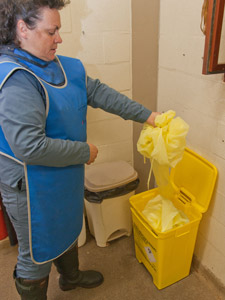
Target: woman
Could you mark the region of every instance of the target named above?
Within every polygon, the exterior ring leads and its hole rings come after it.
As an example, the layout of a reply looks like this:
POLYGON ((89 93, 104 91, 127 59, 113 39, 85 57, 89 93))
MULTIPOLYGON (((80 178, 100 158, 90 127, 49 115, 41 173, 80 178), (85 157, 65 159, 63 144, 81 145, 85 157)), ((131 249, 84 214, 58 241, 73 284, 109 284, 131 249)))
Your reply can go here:
POLYGON ((86 142, 86 115, 87 105, 118 115, 125 119, 129 119, 142 123, 146 122, 154 126, 154 119, 158 113, 149 111, 141 105, 131 100, 105 85, 86 76, 83 65, 79 60, 61 56, 56 56, 57 45, 62 42, 59 32, 61 26, 59 11, 67 4, 67 0, 3 0, 0 4, 0 127, 0 187, 4 205, 13 224, 17 235, 19 246, 19 251, 17 263, 14 273, 17 290, 22 299, 47 299, 48 278, 53 260, 60 275, 59 283, 61 290, 69 290, 79 286, 87 288, 98 286, 103 282, 103 275, 96 271, 79 271, 78 264, 77 238, 82 228, 84 177, 84 163, 90 164, 95 161, 98 151, 96 146, 86 142))

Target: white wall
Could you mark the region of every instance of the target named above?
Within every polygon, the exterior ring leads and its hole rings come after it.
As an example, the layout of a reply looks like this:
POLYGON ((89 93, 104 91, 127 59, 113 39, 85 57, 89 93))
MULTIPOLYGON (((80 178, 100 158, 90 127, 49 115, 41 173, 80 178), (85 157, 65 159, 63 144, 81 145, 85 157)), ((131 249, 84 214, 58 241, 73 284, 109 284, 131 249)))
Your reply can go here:
POLYGON ((188 1, 184 0, 160 0, 160 27, 159 50, 158 111, 165 111, 171 108, 190 125, 190 129, 187 139, 187 145, 214 164, 218 168, 219 176, 215 194, 211 202, 208 212, 204 214, 201 222, 197 239, 195 254, 205 267, 212 271, 217 278, 225 285, 225 170, 225 84, 223 81, 223 75, 202 75, 202 69, 204 46, 204 36, 200 30, 201 11, 203 0, 188 1))
MULTIPOLYGON (((62 24, 61 35, 63 39, 63 43, 59 48, 58 54, 68 55, 68 56, 80 58, 84 64, 88 74, 90 77, 99 79, 113 88, 131 97, 132 78, 131 73, 131 0, 72 0, 70 5, 65 8, 61 11, 62 24)), ((109 114, 97 109, 88 108, 88 141, 96 145, 99 150, 99 154, 96 163, 121 159, 133 163, 132 138, 132 122, 124 120, 116 116, 109 114)))

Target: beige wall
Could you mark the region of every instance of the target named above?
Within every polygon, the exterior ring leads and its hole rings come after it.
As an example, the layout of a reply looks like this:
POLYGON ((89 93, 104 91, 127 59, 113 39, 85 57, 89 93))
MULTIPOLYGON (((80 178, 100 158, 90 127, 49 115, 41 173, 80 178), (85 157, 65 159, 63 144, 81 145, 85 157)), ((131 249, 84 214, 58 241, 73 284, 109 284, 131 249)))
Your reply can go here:
POLYGON ((219 176, 215 194, 211 202, 208 212, 204 214, 200 225, 195 252, 198 259, 225 285, 225 184, 225 148, 224 144, 225 136, 225 84, 223 81, 223 75, 201 75, 202 71, 202 59, 204 48, 204 36, 200 30, 201 10, 203 4, 202 0, 191 1, 181 0, 160 0, 160 25, 159 48, 159 67, 158 90, 158 108, 160 111, 172 109, 190 125, 190 130, 187 139, 188 146, 200 154, 214 164, 218 168, 219 176))
MULTIPOLYGON (((153 111, 156 110, 157 94, 158 61, 158 42, 159 20, 159 0, 132 0, 132 69, 133 83, 132 87, 133 89, 133 98, 148 108, 153 111)), ((147 181, 150 167, 148 162, 144 164, 142 156, 137 151, 136 146, 143 124, 134 123, 134 167, 138 172, 140 180, 140 185, 137 191, 138 192, 146 190, 147 186, 147 181)))
MULTIPOLYGON (((62 25, 61 34, 63 39, 63 43, 59 48, 58 54, 68 55, 68 56, 80 58, 84 64, 87 71, 88 75, 94 78, 98 78, 105 83, 130 97, 131 97, 132 82, 131 57, 131 0, 106 0, 102 1, 96 0, 72 0, 70 5, 61 11, 62 21, 62 25)), ((99 154, 96 163, 121 159, 133 164, 133 125, 131 121, 126 121, 116 116, 104 112, 98 109, 93 109, 88 107, 88 127, 87 131, 88 135, 88 141, 96 145, 99 150, 99 154)))

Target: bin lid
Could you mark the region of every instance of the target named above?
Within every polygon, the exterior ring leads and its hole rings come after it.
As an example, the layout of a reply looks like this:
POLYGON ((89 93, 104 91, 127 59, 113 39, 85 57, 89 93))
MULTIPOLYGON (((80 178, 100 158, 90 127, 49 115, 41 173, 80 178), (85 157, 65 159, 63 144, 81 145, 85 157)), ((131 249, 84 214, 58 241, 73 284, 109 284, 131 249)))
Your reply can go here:
POLYGON ((85 185, 86 189, 92 192, 98 192, 103 191, 121 186, 133 181, 137 179, 137 173, 134 169, 128 162, 124 161, 112 161, 114 162, 109 162, 87 166, 85 173, 85 185))
POLYGON ((202 213, 207 211, 213 192, 215 186, 217 175, 217 168, 211 163, 190 149, 186 148, 182 159, 176 166, 175 168, 171 170, 170 176, 172 183, 181 195, 182 198, 187 200, 194 206, 202 213))

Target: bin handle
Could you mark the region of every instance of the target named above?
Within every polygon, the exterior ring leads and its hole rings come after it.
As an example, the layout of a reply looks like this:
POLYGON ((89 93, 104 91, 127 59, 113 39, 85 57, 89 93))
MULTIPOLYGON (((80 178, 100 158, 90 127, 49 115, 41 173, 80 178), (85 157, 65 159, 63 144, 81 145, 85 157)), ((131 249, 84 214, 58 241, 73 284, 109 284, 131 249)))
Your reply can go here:
POLYGON ((180 233, 181 234, 177 233, 176 234, 177 239, 178 238, 187 234, 191 231, 189 230, 185 231, 180 233))
POLYGON ((156 238, 158 238, 158 236, 155 232, 155 230, 154 232, 152 228, 150 228, 151 232, 154 236, 156 238))

